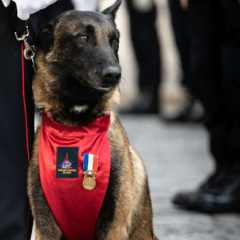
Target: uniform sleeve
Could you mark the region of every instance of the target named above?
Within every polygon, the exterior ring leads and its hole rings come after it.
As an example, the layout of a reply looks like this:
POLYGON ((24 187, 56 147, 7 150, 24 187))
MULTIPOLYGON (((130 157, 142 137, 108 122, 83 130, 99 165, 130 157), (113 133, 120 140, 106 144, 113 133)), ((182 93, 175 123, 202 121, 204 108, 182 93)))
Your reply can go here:
MULTIPOLYGON (((16 3, 17 9, 17 14, 19 18, 23 20, 27 20, 29 17, 29 15, 38 11, 45 8, 50 5, 57 1, 58 0, 12 0, 16 3)), ((11 0, 2 0, 3 3, 6 8, 9 5, 10 1, 11 0)))

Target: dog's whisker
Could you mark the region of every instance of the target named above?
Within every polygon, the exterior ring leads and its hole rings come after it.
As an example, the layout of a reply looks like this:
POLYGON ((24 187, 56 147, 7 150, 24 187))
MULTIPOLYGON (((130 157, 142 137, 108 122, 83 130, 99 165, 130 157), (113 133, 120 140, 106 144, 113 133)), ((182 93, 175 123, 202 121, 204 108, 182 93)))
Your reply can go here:
POLYGON ((120 87, 125 89, 128 88, 128 83, 124 77, 121 77, 121 80, 120 87))

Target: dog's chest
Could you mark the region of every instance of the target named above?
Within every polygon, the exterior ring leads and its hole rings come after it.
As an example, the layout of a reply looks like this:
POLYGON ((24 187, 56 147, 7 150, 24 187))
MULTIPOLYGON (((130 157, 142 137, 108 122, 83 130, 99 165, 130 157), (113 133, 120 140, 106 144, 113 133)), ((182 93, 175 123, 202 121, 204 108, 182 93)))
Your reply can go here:
POLYGON ((66 239, 72 240, 79 239, 94 239, 97 219, 107 190, 110 172, 110 147, 107 133, 110 123, 110 116, 107 115, 97 119, 91 124, 85 127, 65 127, 55 122, 48 117, 46 113, 43 113, 43 119, 39 142, 39 169, 42 188, 49 206, 57 223, 66 239))

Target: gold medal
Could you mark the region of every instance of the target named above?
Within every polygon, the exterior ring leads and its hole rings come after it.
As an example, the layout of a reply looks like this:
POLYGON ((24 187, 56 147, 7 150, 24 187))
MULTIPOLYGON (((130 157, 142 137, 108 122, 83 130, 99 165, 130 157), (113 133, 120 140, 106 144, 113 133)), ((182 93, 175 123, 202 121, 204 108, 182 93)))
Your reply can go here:
POLYGON ((96 186, 96 182, 95 177, 96 173, 90 170, 86 171, 82 174, 84 174, 84 178, 82 184, 84 188, 84 189, 89 190, 93 190, 96 186))

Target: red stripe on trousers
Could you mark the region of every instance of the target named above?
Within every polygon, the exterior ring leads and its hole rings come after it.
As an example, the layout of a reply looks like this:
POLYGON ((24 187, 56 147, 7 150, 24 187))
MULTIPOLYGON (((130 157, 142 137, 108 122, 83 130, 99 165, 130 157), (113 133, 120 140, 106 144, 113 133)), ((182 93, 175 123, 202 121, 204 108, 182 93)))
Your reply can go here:
MULTIPOLYGON (((24 109, 25 125, 26 143, 26 148, 27 152, 28 162, 29 164, 30 158, 29 148, 28 137, 28 128, 27 113, 25 97, 25 84, 24 67, 24 45, 22 42, 21 47, 21 58, 22 76, 22 89, 23 105, 24 109)), ((28 235, 29 219, 30 206, 28 204, 28 213, 27 220, 26 235, 25 239, 27 240, 28 235)))

